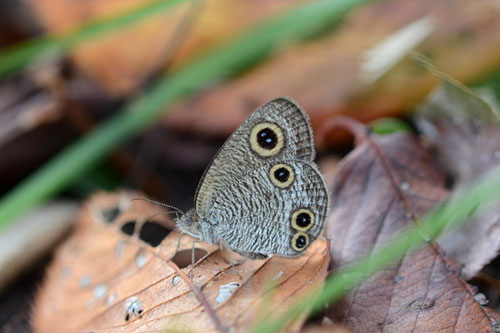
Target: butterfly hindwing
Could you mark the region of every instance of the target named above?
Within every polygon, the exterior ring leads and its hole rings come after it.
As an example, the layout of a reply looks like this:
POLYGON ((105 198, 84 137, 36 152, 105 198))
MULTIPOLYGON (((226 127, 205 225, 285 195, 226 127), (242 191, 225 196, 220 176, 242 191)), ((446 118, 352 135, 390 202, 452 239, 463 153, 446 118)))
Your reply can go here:
POLYGON ((263 166, 253 170, 242 178, 232 182, 226 187, 215 193, 216 199, 207 216, 207 221, 217 221, 215 232, 228 247, 237 252, 246 254, 259 255, 279 254, 285 256, 296 256, 301 254, 320 234, 323 228, 328 206, 328 194, 324 180, 314 163, 301 160, 283 160, 263 166))

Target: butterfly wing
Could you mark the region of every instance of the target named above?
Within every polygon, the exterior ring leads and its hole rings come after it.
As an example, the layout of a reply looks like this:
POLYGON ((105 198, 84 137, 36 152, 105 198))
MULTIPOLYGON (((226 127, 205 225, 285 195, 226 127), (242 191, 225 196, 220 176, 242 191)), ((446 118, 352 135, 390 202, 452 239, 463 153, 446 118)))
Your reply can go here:
POLYGON ((215 201, 205 221, 217 221, 216 225, 210 224, 207 228, 216 228, 215 233, 226 246, 235 251, 247 256, 254 256, 276 254, 287 256, 296 256, 301 254, 320 234, 323 228, 329 202, 327 189, 323 178, 313 162, 298 160, 286 160, 276 162, 256 169, 238 181, 234 181, 224 189, 217 192, 215 201))
POLYGON ((233 133, 226 141, 212 161, 199 183, 195 198, 195 208, 198 213, 203 214, 210 208, 215 198, 215 194, 225 187, 235 179, 240 179, 253 170, 277 160, 289 160, 296 159, 308 161, 313 161, 315 153, 314 148, 314 139, 307 114, 292 100, 285 98, 278 98, 260 107, 247 118, 233 133))

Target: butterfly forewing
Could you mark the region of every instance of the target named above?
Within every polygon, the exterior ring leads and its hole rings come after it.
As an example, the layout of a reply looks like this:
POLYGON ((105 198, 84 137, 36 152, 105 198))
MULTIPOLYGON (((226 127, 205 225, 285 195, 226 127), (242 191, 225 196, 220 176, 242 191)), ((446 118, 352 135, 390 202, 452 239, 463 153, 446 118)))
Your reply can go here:
POLYGON ((249 116, 233 133, 224 144, 212 161, 211 165, 207 169, 200 182, 195 197, 195 207, 198 214, 202 215, 210 209, 216 194, 235 179, 240 179, 254 170, 265 165, 269 165, 278 160, 290 160, 295 159, 309 161, 313 161, 315 153, 312 130, 309 124, 308 116, 297 104, 286 98, 278 98, 262 106, 249 116))

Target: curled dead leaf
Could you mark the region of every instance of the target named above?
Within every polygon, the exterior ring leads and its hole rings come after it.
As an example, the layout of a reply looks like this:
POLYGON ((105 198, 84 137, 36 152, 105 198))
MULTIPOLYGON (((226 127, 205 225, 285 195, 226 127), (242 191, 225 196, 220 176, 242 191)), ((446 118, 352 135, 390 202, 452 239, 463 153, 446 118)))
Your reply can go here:
MULTIPOLYGON (((35 302, 33 324, 36 332, 136 332, 170 330, 197 331, 214 331, 221 328, 232 328, 236 331, 246 331, 254 325, 256 320, 273 315, 268 309, 285 309, 288 303, 310 290, 321 286, 324 280, 329 259, 325 240, 319 240, 302 256, 293 259, 276 257, 264 260, 242 260, 236 266, 241 278, 218 248, 205 243, 196 243, 195 262, 191 280, 184 275, 191 270, 192 239, 187 236, 182 236, 177 254, 176 249, 180 235, 173 227, 172 220, 163 214, 158 215, 158 208, 143 201, 129 200, 138 196, 131 193, 112 194, 99 194, 90 199, 81 210, 74 233, 57 252, 35 302), (201 296, 192 290, 193 282, 201 296)), ((303 319, 292 324, 295 329, 299 328, 303 319)))
MULTIPOLYGON (((360 131, 364 127, 344 119, 343 123, 358 131, 358 145, 338 166, 332 194, 333 203, 326 231, 332 240, 331 251, 333 267, 342 267, 376 251, 392 240, 409 225, 418 222, 419 217, 442 202, 448 195, 445 185, 445 175, 438 167, 429 153, 422 148, 415 136, 407 133, 379 136, 360 131)), ((481 305, 475 298, 477 291, 459 276, 460 266, 453 260, 446 257, 441 249, 433 241, 419 249, 408 252, 402 259, 365 280, 358 288, 348 294, 344 299, 326 311, 334 322, 339 323, 356 332, 491 332, 500 319, 499 314, 481 305)))
MULTIPOLYGON (((500 164, 500 117, 494 105, 489 103, 479 95, 444 74, 434 70, 437 75, 443 79, 443 85, 432 94, 427 101, 420 106, 415 116, 417 126, 430 143, 441 165, 453 178, 453 191, 461 191, 480 177, 500 164)), ((484 209, 469 222, 444 234, 438 241, 440 246, 446 251, 447 255, 456 260, 463 265, 461 275, 468 279, 474 277, 479 270, 497 256, 500 250, 500 203, 494 202, 489 209, 484 209)))

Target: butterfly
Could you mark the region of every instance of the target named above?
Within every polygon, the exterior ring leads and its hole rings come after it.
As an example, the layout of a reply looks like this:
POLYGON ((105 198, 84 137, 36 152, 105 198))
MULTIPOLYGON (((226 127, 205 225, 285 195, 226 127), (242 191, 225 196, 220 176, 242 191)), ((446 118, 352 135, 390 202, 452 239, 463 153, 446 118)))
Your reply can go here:
POLYGON ((281 97, 268 102, 257 109, 233 132, 220 149, 202 176, 195 195, 193 208, 175 220, 180 231, 197 239, 214 244, 222 244, 241 255, 250 258, 263 258, 275 255, 291 257, 301 255, 318 237, 322 231, 327 213, 329 201, 328 193, 324 179, 314 162, 315 154, 313 132, 307 115, 295 102, 288 98, 281 97))

